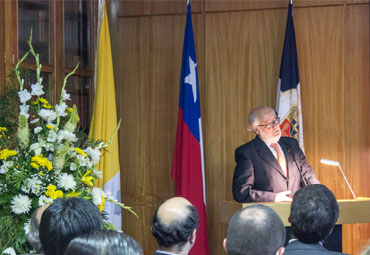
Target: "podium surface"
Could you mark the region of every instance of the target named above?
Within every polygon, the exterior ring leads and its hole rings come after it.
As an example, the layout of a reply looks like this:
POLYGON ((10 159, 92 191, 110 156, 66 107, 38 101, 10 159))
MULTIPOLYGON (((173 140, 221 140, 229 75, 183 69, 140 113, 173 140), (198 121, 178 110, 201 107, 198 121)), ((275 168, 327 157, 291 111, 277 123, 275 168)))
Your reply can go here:
MULTIPOLYGON (((370 222, 370 198, 358 198, 357 200, 351 199, 344 199, 338 200, 339 210, 340 215, 336 224, 345 224, 366 223, 370 222)), ((255 204, 262 204, 267 206, 271 208, 279 215, 283 222, 285 226, 290 226, 288 219, 290 211, 291 202, 276 202, 254 203, 242 203, 227 201, 223 201, 220 206, 220 210, 221 222, 228 224, 228 223, 232 216, 235 212, 243 207, 246 207, 255 204)))

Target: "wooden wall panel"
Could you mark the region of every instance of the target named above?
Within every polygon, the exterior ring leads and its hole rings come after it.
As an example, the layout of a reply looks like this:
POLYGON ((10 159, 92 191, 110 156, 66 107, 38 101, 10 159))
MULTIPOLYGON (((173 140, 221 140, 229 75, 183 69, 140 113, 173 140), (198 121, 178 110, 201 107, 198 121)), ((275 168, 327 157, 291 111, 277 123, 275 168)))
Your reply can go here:
MULTIPOLYGON (((150 232, 150 219, 155 207, 163 200, 174 195, 174 186, 170 176, 173 151, 177 125, 178 100, 179 96, 179 84, 183 41, 186 18, 184 14, 177 16, 163 16, 124 18, 120 18, 120 52, 120 68, 118 89, 120 114, 122 121, 120 135, 120 152, 122 180, 122 200, 133 208, 139 214, 139 220, 128 213, 124 213, 123 224, 123 229, 141 243, 144 249, 144 254, 153 254, 156 248, 156 244, 150 232)), ((202 15, 193 15, 193 22, 196 45, 199 80, 203 80, 204 60, 203 56, 204 20, 202 15)), ((200 86, 200 93, 203 94, 203 90, 200 86)))
POLYGON ((248 113, 254 106, 265 105, 275 106, 277 84, 283 44, 287 9, 270 10, 247 12, 206 14, 206 72, 206 130, 205 150, 207 191, 207 201, 208 219, 210 223, 211 229, 218 229, 210 235, 210 254, 223 254, 222 242, 226 235, 226 224, 221 227, 220 216, 220 205, 223 200, 233 200, 232 193, 232 179, 235 165, 234 158, 234 152, 235 148, 253 138, 253 134, 247 131, 248 124, 248 113))
MULTIPOLYGON (((200 86, 205 154, 208 217, 211 255, 223 255, 222 243, 226 230, 226 225, 221 223, 219 212, 222 200, 233 201, 231 190, 234 161, 234 149, 239 145, 253 138, 253 134, 247 132, 247 115, 252 107, 264 104, 274 107, 287 12, 287 1, 203 1, 192 1, 193 12, 202 12, 193 16, 200 86)), ((120 2, 119 35, 119 70, 117 87, 120 116, 123 122, 120 134, 122 181, 122 199, 140 215, 139 220, 126 213, 123 220, 124 229, 142 244, 145 254, 152 254, 156 245, 151 235, 149 222, 154 208, 160 201, 173 195, 174 184, 170 179, 170 170, 177 122, 178 92, 182 49, 185 21, 185 8, 177 2, 136 1, 131 3, 120 2)), ((360 196, 370 196, 368 187, 370 139, 368 135, 370 111, 369 100, 369 10, 365 0, 306 1, 295 0, 294 15, 302 92, 302 101, 306 158, 314 168, 321 182, 333 190, 337 198, 350 198, 350 194, 338 169, 319 164, 321 158, 339 160, 360 196)), ((370 237, 368 224, 358 226, 344 226, 343 240, 345 252, 357 255, 362 244, 370 237)))
POLYGON ((333 160, 338 160, 344 167, 344 93, 343 56, 344 44, 343 39, 344 9, 341 5, 336 7, 309 8, 295 9, 295 18, 297 46, 298 50, 300 75, 305 147, 306 156, 308 160, 313 167, 320 181, 331 189, 338 198, 344 198, 344 181, 339 171, 334 167, 320 164, 320 159, 325 158, 333 160))
POLYGON ((5 23, 4 14, 5 10, 4 1, 0 1, 0 64, 1 62, 0 69, 0 94, 3 93, 5 85, 5 66, 4 62, 5 54, 5 23))
MULTIPOLYGON (((357 196, 370 197, 370 189, 368 176, 370 176, 370 136, 368 135, 370 124, 370 102, 369 98, 370 92, 369 85, 369 4, 365 5, 359 5, 347 6, 345 34, 346 46, 344 54, 346 59, 345 68, 345 107, 344 111, 345 121, 345 137, 346 163, 344 167, 346 174, 353 189, 357 196)), ((346 226, 345 238, 350 241, 345 243, 345 249, 355 251, 354 254, 358 254, 365 246, 370 236, 370 224, 358 224, 360 225, 346 226)), ((346 189, 346 196, 351 197, 348 187, 346 189)))
MULTIPOLYGON (((178 1, 168 0, 160 0, 162 1, 154 0, 134 0, 136 1, 128 0, 120 1, 121 8, 120 6, 119 16, 137 16, 152 15, 175 14, 185 14, 187 9, 185 0, 178 1)), ((204 8, 204 0, 191 0, 192 13, 203 12, 204 8)))
MULTIPOLYGON (((274 0, 270 1, 252 0, 205 0, 206 5, 205 8, 206 12, 234 11, 247 10, 267 9, 286 8, 288 7, 289 0, 274 0)), ((300 7, 319 6, 323 6, 344 5, 345 0, 294 0, 294 6, 299 8, 300 7)), ((346 0, 348 1, 366 1, 364 0, 346 0)))

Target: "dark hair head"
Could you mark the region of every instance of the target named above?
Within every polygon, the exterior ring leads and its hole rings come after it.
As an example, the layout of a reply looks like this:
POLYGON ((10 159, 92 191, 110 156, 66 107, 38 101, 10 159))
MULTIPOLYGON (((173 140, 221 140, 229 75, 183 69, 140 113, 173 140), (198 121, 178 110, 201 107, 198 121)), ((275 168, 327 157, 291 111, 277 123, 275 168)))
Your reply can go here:
POLYGON ((284 246, 286 232, 282 221, 278 215, 270 208, 264 205, 256 204, 239 210, 238 212, 234 214, 229 223, 227 233, 226 247, 229 255, 275 255, 279 248, 284 246))
POLYGON ((112 230, 98 230, 85 235, 74 238, 69 244, 66 251, 65 255, 139 255, 143 254, 140 244, 136 242, 133 238, 124 233, 120 233, 116 231, 112 230))
POLYGON ((305 243, 316 243, 324 240, 329 235, 335 224, 339 216, 339 211, 338 204, 334 195, 328 188, 320 184, 313 184, 301 189, 295 193, 291 207, 290 218, 292 232, 296 238, 305 243))
POLYGON ((45 255, 63 255, 68 244, 72 239, 79 235, 86 234, 101 228, 102 224, 102 218, 98 208, 91 201, 77 197, 70 198, 59 198, 53 201, 53 202, 44 212, 41 219, 40 228, 40 239, 45 255))
POLYGON ((160 208, 166 201, 160 204, 156 209, 152 218, 151 223, 151 228, 153 236, 155 237, 160 247, 164 247, 169 248, 176 246, 181 249, 187 241, 189 241, 190 237, 194 230, 198 228, 198 214, 194 206, 193 207, 190 203, 185 206, 187 210, 187 217, 178 217, 172 220, 167 224, 164 223, 162 218, 158 216, 158 211, 160 208))

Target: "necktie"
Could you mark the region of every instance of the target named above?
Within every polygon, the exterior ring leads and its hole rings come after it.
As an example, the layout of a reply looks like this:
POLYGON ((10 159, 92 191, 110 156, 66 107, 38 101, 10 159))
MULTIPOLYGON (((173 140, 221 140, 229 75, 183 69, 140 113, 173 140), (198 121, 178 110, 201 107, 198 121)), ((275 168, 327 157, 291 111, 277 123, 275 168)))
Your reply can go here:
POLYGON ((277 158, 278 162, 286 177, 288 177, 287 175, 287 171, 286 162, 284 156, 276 143, 274 143, 270 145, 277 153, 277 158))

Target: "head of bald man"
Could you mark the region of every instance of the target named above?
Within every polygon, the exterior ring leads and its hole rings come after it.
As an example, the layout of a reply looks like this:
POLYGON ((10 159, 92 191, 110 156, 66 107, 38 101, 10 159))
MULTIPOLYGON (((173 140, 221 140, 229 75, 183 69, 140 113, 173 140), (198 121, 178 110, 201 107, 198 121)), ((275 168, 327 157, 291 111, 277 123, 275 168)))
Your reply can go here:
POLYGON ((258 204, 255 204, 239 210, 238 212, 234 214, 229 223, 226 237, 223 244, 224 248, 228 255, 268 255, 283 254, 284 250, 285 234, 286 236, 285 228, 279 216, 270 208, 266 206, 258 204))
POLYGON ((195 236, 198 225, 198 213, 192 204, 184 198, 180 197, 174 197, 163 202, 155 209, 151 223, 151 228, 153 236, 156 238, 160 250, 175 252, 181 254, 187 254, 188 250, 190 250, 195 241, 195 236))

